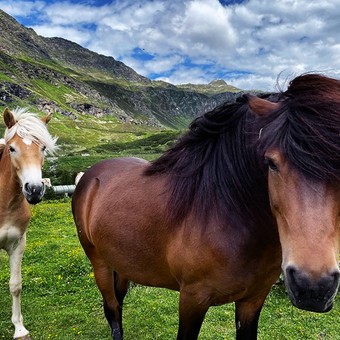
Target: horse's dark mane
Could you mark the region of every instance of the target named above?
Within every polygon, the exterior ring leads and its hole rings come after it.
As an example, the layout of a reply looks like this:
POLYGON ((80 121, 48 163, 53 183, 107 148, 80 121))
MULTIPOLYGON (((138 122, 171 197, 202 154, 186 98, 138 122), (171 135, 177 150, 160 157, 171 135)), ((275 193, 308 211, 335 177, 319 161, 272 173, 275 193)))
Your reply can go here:
POLYGON ((195 119, 190 126, 189 131, 180 138, 176 144, 150 165, 146 171, 146 175, 165 174, 169 175, 170 205, 170 218, 182 220, 188 213, 192 212, 204 219, 208 216, 228 217, 228 220, 234 219, 234 223, 244 219, 253 222, 261 215, 261 211, 267 214, 268 206, 265 174, 260 171, 254 148, 250 146, 250 142, 253 138, 252 131, 248 130, 255 118, 249 111, 245 98, 241 97, 234 103, 226 103, 207 113, 195 119), (254 213, 254 206, 258 205, 259 212, 254 213))
POLYGON ((291 81, 287 90, 281 94, 282 107, 272 114, 257 121, 258 128, 262 128, 261 138, 259 142, 260 155, 270 148, 278 148, 288 160, 291 166, 308 178, 312 180, 331 183, 335 185, 340 184, 340 81, 317 74, 307 74, 298 77, 291 81))
POLYGON ((280 108, 264 117, 257 118, 251 113, 245 97, 241 97, 234 103, 226 103, 194 120, 189 129, 171 148, 147 168, 145 175, 167 174, 169 189, 170 194, 169 209, 170 218, 181 220, 191 212, 204 219, 212 215, 238 224, 257 223, 271 218, 268 200, 266 173, 263 162, 265 151, 272 148, 278 148, 288 160, 291 166, 312 180, 340 183, 340 81, 311 73, 294 78, 285 92, 274 93, 269 96, 269 100, 280 102, 280 108))

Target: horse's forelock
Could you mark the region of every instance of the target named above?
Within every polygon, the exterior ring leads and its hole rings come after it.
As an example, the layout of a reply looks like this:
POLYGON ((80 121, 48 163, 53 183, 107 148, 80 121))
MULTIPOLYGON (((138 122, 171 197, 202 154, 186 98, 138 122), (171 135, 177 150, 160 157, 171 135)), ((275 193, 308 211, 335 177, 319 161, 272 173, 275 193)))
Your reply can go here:
POLYGON ((22 138, 26 138, 39 145, 42 145, 46 147, 46 151, 52 154, 56 151, 57 147, 56 144, 57 138, 51 136, 47 129, 45 124, 40 120, 36 114, 29 112, 24 108, 17 108, 11 113, 13 113, 16 124, 10 128, 5 130, 5 141, 7 142, 13 138, 16 133, 22 138))
POLYGON ((288 160, 293 167, 314 180, 340 183, 340 80, 313 74, 307 74, 295 78, 290 84, 287 90, 281 95, 285 99, 282 107, 271 115, 259 120, 259 129, 261 129, 261 137, 258 143, 261 154, 271 148, 278 148, 288 160))

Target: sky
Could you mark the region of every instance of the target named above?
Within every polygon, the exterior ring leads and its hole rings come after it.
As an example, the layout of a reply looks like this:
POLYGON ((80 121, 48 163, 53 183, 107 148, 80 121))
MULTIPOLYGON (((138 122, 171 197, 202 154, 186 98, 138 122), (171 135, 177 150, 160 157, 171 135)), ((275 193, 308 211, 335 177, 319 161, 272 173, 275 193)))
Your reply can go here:
POLYGON ((0 0, 0 8, 24 25, 32 28, 40 35, 46 37, 61 37, 77 43, 84 47, 101 54, 113 57, 131 67, 140 74, 154 80, 161 80, 176 84, 194 83, 205 84, 217 79, 223 79, 228 83, 244 90, 257 89, 269 91, 284 89, 288 81, 301 73, 317 72, 340 79, 340 0, 166 0, 66 0, 62 1, 46 0, 0 0))

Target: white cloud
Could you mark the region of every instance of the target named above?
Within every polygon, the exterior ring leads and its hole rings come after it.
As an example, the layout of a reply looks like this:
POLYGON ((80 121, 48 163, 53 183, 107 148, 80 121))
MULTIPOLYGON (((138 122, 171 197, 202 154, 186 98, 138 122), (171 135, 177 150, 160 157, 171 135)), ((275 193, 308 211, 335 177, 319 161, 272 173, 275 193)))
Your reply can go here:
POLYGON ((173 28, 176 33, 176 38, 185 43, 184 49, 189 55, 218 53, 234 46, 237 40, 237 35, 229 21, 229 12, 216 1, 197 0, 195 1, 188 1, 184 15, 177 14, 177 20, 176 24, 173 28))
POLYGON ((87 24, 94 23, 100 20, 108 6, 96 7, 83 4, 77 4, 66 2, 57 2, 50 5, 45 8, 46 15, 52 24, 57 25, 76 26, 80 24, 87 24))
POLYGON ((42 10, 43 9, 45 5, 45 1, 31 1, 9 0, 1 0, 0 3, 0 8, 8 14, 15 17, 18 16, 24 17, 33 14, 34 12, 38 12, 42 10))
POLYGON ((238 88, 246 90, 256 89, 258 90, 275 91, 279 90, 277 88, 276 77, 274 78, 271 76, 266 76, 254 74, 249 74, 251 75, 246 75, 239 78, 231 78, 229 81, 230 84, 238 88))
POLYGON ((72 1, 55 2, 51 4, 47 1, 28 1, 0 0, 0 8, 15 16, 34 16, 38 18, 33 27, 39 34, 47 36, 60 36, 78 43, 101 54, 110 55, 124 62, 143 75, 160 74, 161 79, 176 83, 186 83, 209 82, 215 78, 222 78, 236 86, 249 89, 254 88, 273 89, 278 75, 282 71, 292 74, 311 71, 330 71, 335 72, 340 69, 340 0, 311 1, 307 0, 251 0, 231 6, 222 6, 218 0, 139 0, 117 0, 107 5, 95 6, 96 2, 72 1), (150 60, 138 59, 134 53, 137 47, 154 57, 150 60))
POLYGON ((91 39, 91 34, 87 31, 80 28, 74 27, 70 27, 58 25, 47 25, 43 25, 35 26, 30 26, 36 33, 45 37, 63 37, 63 38, 77 43, 80 45, 85 46, 91 39))

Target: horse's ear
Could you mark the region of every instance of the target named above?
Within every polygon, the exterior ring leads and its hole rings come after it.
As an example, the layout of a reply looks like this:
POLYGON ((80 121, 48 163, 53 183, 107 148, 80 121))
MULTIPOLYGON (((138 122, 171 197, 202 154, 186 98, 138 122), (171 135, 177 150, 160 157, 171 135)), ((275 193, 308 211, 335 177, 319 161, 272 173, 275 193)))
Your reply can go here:
POLYGON ((3 115, 4 121, 8 129, 9 128, 10 128, 16 124, 15 118, 14 117, 11 111, 6 107, 3 113, 3 115))
POLYGON ((52 113, 50 113, 44 117, 41 118, 41 121, 47 125, 51 119, 52 117, 52 113))
POLYGON ((264 116, 278 109, 280 104, 271 102, 265 99, 260 98, 254 95, 248 94, 244 96, 247 98, 249 107, 253 113, 260 116, 264 116))

